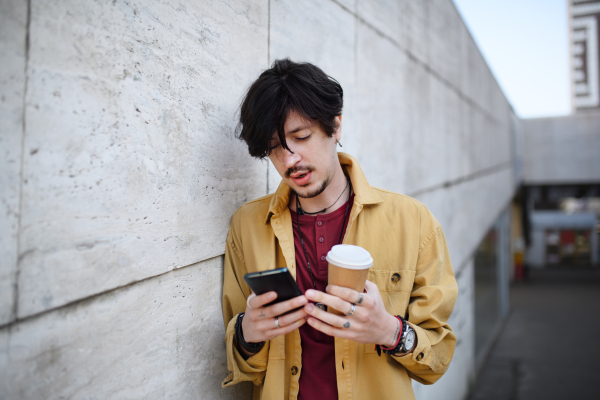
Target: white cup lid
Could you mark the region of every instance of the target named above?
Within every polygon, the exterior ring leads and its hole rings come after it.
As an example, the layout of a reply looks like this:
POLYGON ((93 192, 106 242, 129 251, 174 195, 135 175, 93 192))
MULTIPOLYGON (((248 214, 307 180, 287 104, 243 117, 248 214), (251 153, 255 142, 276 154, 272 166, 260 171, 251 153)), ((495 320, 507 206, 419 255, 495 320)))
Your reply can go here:
POLYGON ((334 245, 327 255, 326 258, 328 262, 343 268, 358 270, 368 269, 373 266, 373 259, 368 251, 361 247, 353 245, 341 244, 339 245, 334 245))

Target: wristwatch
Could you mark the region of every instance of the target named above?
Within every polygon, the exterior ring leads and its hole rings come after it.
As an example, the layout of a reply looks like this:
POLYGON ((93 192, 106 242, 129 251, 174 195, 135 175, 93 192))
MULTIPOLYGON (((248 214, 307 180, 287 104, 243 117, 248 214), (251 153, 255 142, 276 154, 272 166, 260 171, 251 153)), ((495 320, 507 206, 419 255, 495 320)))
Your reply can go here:
POLYGON ((400 322, 402 326, 402 330, 399 335, 398 340, 395 346, 387 348, 379 345, 375 346, 379 355, 383 352, 390 355, 399 356, 403 355, 413 350, 416 344, 416 333, 413 328, 409 325, 403 317, 399 316, 395 316, 400 322))

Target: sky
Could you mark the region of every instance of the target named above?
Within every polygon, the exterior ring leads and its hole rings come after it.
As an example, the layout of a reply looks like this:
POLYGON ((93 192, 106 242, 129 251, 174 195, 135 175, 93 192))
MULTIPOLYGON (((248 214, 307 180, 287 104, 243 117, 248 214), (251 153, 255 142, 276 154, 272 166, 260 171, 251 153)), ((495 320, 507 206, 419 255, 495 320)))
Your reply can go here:
POLYGON ((479 48, 516 113, 520 118, 531 118, 547 116, 567 115, 571 112, 570 99, 567 0, 453 0, 479 48))

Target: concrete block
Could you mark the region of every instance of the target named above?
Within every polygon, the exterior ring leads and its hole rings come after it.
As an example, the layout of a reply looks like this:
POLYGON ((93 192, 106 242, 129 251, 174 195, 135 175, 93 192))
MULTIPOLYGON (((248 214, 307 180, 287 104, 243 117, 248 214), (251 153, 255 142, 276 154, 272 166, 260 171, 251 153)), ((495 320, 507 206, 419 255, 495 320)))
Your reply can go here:
POLYGON ((110 4, 68 1, 57 4, 49 1, 33 2, 31 13, 31 40, 23 184, 19 316, 24 317, 221 254, 232 213, 243 203, 266 193, 265 165, 250 158, 244 145, 234 138, 235 114, 243 91, 267 64, 267 47, 255 45, 267 42, 268 4, 239 1, 223 3, 153 2, 136 3, 116 1, 110 4))
POLYGON ((461 18, 451 0, 430 0, 428 10, 428 28, 430 52, 429 64, 432 69, 445 80, 456 88, 460 88, 461 78, 461 46, 459 26, 463 23, 461 18))
POLYGON ((372 185, 400 192, 405 189, 406 165, 406 154, 415 149, 407 147, 409 143, 407 109, 407 102, 413 101, 406 89, 405 81, 408 59, 405 52, 388 40, 382 40, 379 35, 363 23, 359 23, 358 27, 357 62, 357 107, 359 118, 358 148, 359 152, 354 154, 360 163, 372 185))
MULTIPOLYGON (((362 21, 384 35, 389 39, 397 43, 401 43, 403 18, 402 13, 402 2, 395 0, 380 0, 376 1, 357 1, 357 14, 362 21)), ((378 40, 382 39, 380 35, 378 40)), ((359 55, 361 53, 359 48, 359 55)))
POLYGON ((26 48, 27 0, 11 0, 0 2, 0 52, 2 59, 0 66, 0 325, 5 324, 14 319, 14 306, 18 253, 18 232, 20 197, 21 156, 23 132, 23 106, 26 82, 26 48))
MULTIPOLYGON (((222 287, 222 256, 165 274, 28 320, 13 326, 10 332, 8 367, 3 366, 0 375, 7 378, 0 390, 9 399, 56 399, 60 398, 115 399, 147 398, 158 399, 229 399, 250 398, 251 384, 221 390, 220 384, 227 374, 223 321, 220 307, 222 287)), ((6 334, 4 328, 0 338, 6 334)))
MULTIPOLYGON (((270 44, 270 62, 282 58, 288 57, 294 61, 309 62, 317 66, 340 83, 344 91, 344 104, 342 122, 342 150, 351 153, 357 149, 356 142, 357 123, 355 107, 356 97, 355 28, 355 16, 347 10, 353 10, 349 4, 311 0, 303 3, 301 8, 292 0, 271 1, 270 44)), ((282 179, 269 161, 269 191, 274 192, 282 179)))
POLYGON ((522 120, 523 138, 524 179, 526 184, 594 183, 600 182, 600 113, 581 113, 573 116, 522 120))
POLYGON ((401 29, 400 44, 421 63, 425 64, 429 64, 431 56, 430 51, 429 22, 429 11, 431 0, 411 1, 413 0, 400 0, 400 19, 401 29))

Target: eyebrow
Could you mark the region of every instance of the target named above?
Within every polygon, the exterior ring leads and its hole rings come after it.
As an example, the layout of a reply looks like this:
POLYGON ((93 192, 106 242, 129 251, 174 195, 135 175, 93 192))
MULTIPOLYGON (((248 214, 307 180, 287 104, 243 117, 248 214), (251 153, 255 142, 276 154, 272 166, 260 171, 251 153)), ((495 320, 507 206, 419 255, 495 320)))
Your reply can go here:
MULTIPOLYGON (((296 133, 305 129, 307 129, 313 126, 313 124, 311 123, 306 123, 305 125, 299 126, 294 129, 290 130, 291 131, 286 132, 286 136, 289 135, 296 133)), ((279 140, 279 135, 278 137, 277 133, 274 133, 270 140, 273 141, 279 140)))
POLYGON ((311 127, 312 125, 311 123, 307 123, 303 125, 291 130, 287 132, 286 131, 286 136, 292 134, 296 133, 300 131, 311 127))

